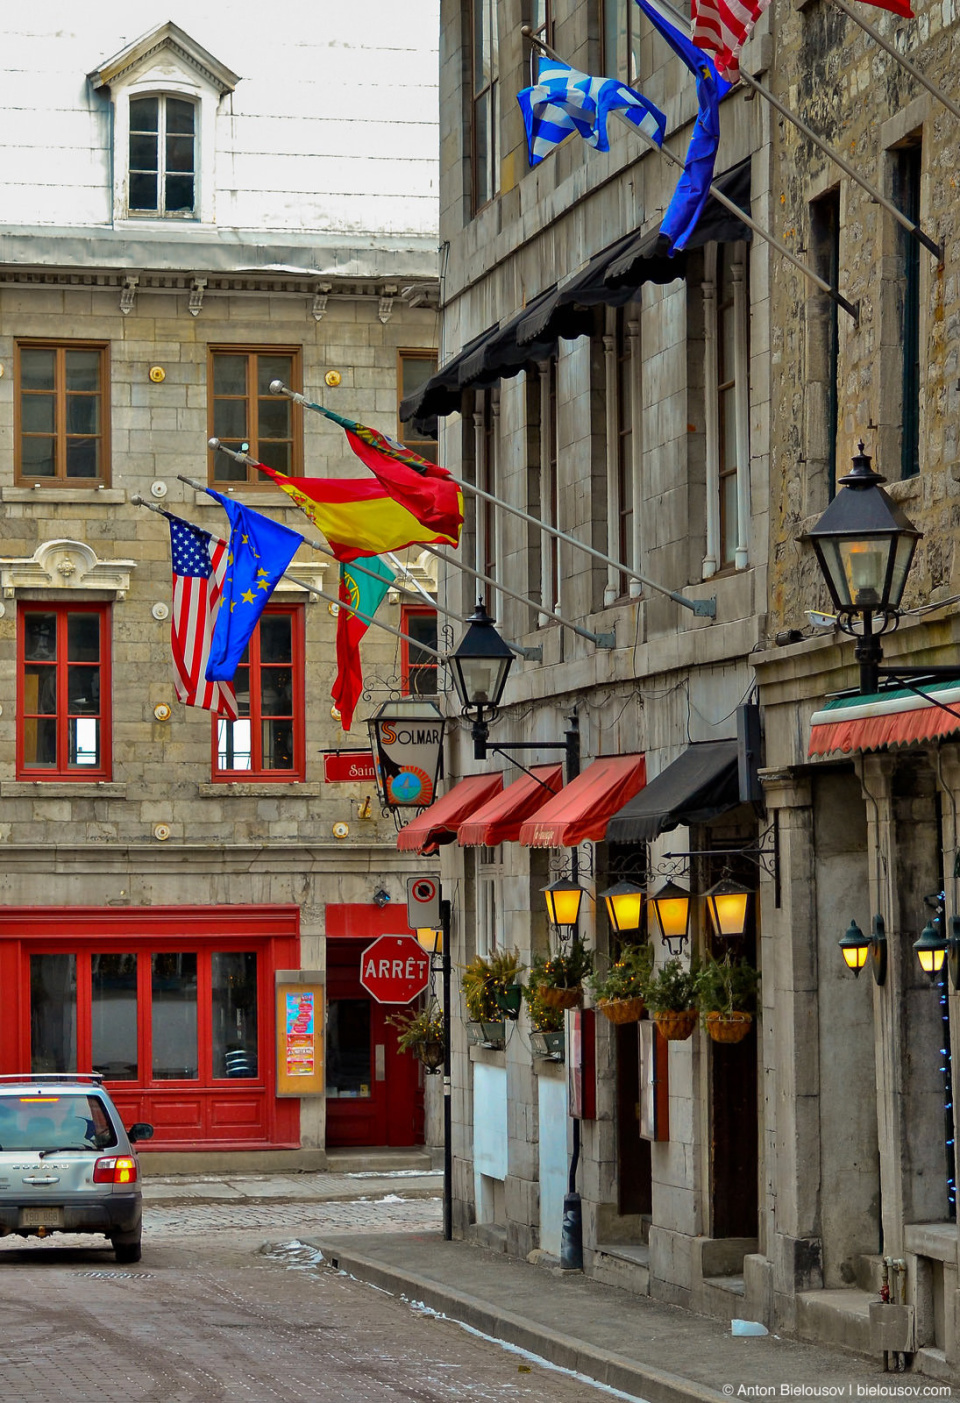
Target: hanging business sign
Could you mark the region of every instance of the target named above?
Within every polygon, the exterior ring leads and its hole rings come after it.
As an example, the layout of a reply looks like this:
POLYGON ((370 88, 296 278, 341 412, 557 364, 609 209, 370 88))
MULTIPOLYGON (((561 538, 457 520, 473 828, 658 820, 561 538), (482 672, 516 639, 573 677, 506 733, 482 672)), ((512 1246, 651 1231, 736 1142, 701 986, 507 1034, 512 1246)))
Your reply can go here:
POLYGON ((375 783, 375 767, 373 758, 369 750, 357 751, 352 750, 340 752, 323 752, 324 779, 326 783, 375 783))
POLYGON ((433 803, 441 768, 445 721, 435 704, 416 698, 402 698, 385 703, 368 721, 378 794, 382 805, 388 809, 421 808, 433 803))

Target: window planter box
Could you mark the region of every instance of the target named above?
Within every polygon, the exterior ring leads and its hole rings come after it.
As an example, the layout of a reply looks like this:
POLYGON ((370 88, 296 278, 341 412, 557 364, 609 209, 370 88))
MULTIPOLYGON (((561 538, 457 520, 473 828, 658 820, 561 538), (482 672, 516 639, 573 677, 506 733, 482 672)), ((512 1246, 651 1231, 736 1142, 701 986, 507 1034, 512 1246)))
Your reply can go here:
POLYGON ((541 1059, 551 1060, 561 1062, 565 1061, 565 1032, 561 1031, 547 1032, 532 1031, 531 1036, 531 1046, 534 1056, 541 1059))
POLYGON ((504 1020, 493 1022, 467 1022, 466 1026, 469 1042, 474 1045, 500 1050, 505 1047, 505 1025, 504 1020))

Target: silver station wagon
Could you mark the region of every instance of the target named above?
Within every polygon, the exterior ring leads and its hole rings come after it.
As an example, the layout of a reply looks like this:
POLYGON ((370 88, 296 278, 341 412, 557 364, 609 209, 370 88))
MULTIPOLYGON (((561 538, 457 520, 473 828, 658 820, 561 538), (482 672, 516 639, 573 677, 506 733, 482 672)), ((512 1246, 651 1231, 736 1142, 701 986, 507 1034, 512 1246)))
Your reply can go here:
POLYGON ((0 1236, 45 1237, 54 1233, 102 1234, 112 1242, 118 1263, 138 1262, 141 1256, 141 1181, 139 1160, 132 1144, 153 1135, 153 1126, 140 1122, 126 1130, 98 1074, 43 1074, 32 1078, 0 1076, 0 1236))

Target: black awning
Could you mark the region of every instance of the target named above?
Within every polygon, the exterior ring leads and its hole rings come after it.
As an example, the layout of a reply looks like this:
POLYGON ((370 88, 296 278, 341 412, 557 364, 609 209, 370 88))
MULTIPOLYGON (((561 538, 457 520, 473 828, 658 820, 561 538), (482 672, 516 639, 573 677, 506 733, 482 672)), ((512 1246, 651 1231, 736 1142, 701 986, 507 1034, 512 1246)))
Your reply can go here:
MULTIPOLYGON (((686 275, 685 253, 668 256, 658 227, 643 234, 632 231, 593 257, 577 274, 537 295, 523 310, 475 338, 399 407, 399 417, 431 436, 436 432, 436 418, 459 410, 464 390, 485 388, 553 355, 558 337, 574 339, 591 331, 592 309, 598 305, 620 306, 631 300, 645 282, 667 283, 686 275)), ((687 246, 698 247, 710 241, 733 242, 750 238, 750 230, 711 196, 687 246)), ((746 211, 750 203, 750 158, 716 178, 719 189, 746 211)))
POLYGON ((464 390, 486 388, 503 378, 515 375, 527 365, 548 358, 556 350, 556 336, 545 340, 538 338, 522 347, 517 340, 517 329, 527 315, 536 309, 553 294, 551 289, 541 294, 508 320, 486 330, 470 342, 461 352, 442 367, 412 395, 400 403, 399 416, 402 422, 413 421, 416 426, 425 430, 430 421, 458 410, 464 390))
POLYGON ((736 739, 692 744, 684 752, 609 820, 606 835, 607 842, 622 843, 648 842, 681 824, 706 823, 740 803, 736 739))
MULTIPOLYGON (((669 257, 666 252, 667 241, 658 228, 647 233, 634 235, 616 257, 611 260, 605 274, 606 285, 611 288, 634 288, 644 281, 666 282, 671 278, 657 275, 661 262, 674 267, 673 277, 683 276, 685 271, 684 253, 669 257), (657 271, 652 274, 647 272, 651 268, 657 271)), ((687 245, 687 249, 703 246, 709 242, 735 242, 751 239, 751 230, 711 195, 707 201, 687 245)), ((720 191, 746 212, 750 211, 751 159, 747 159, 715 178, 715 183, 720 191)))

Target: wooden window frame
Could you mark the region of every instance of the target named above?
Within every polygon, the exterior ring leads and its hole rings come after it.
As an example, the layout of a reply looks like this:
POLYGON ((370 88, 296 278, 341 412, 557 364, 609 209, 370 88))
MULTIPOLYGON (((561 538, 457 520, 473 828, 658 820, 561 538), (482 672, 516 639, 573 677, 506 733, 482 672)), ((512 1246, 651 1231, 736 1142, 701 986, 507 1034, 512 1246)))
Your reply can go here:
POLYGON ((110 485, 110 372, 109 341, 61 340, 41 338, 21 338, 14 343, 14 431, 15 481, 18 485, 61 488, 65 486, 95 490, 110 485), (100 434, 77 436, 100 438, 100 474, 90 477, 71 477, 66 474, 67 435, 66 426, 67 393, 65 385, 65 353, 74 350, 98 352, 100 360, 99 374, 100 434), (55 401, 55 475, 44 477, 24 471, 22 463, 22 395, 41 392, 22 391, 21 382, 21 352, 31 350, 52 350, 56 352, 54 389, 55 401))
MULTIPOLYGON (((437 697, 439 692, 439 660, 431 655, 426 655, 425 660, 420 662, 411 662, 410 655, 411 645, 406 637, 401 640, 401 695, 418 697, 423 696, 428 700, 437 697), (436 683, 432 692, 426 693, 411 690, 410 679, 415 673, 432 672, 436 683)), ((438 615, 437 609, 425 603, 417 604, 402 602, 401 607, 400 629, 404 634, 409 633, 408 622, 411 617, 421 617, 432 616, 436 622, 438 615)))
MULTIPOLYGON (((215 410, 217 399, 240 399, 240 396, 214 396, 214 368, 216 356, 247 356, 247 387, 244 397, 248 429, 258 429, 257 408, 261 396, 255 393, 259 356, 288 356, 292 358, 292 389, 302 391, 302 346, 292 345, 216 344, 208 345, 207 369, 208 403, 208 438, 215 436, 215 410)), ((210 449, 208 457, 208 484, 220 490, 227 488, 247 490, 276 490, 274 482, 254 468, 248 466, 246 479, 217 478, 217 469, 224 460, 216 451, 210 449)), ((290 475, 295 476, 303 474, 303 410, 297 402, 286 401, 290 404, 291 422, 291 458, 290 475)), ((258 435, 254 430, 246 440, 249 444, 249 455, 256 460, 260 455, 258 435)))
MULTIPOLYGON (((155 92, 135 92, 129 96, 129 118, 127 136, 126 168, 127 182, 126 217, 137 220, 172 219, 182 221, 192 221, 198 218, 199 194, 199 147, 202 112, 200 100, 183 93, 159 90, 155 92), (192 107, 194 112, 193 149, 193 201, 189 210, 166 211, 166 180, 168 173, 166 163, 167 103, 170 98, 192 107), (157 203, 154 209, 134 208, 130 202, 130 179, 133 172, 130 147, 133 135, 133 106, 136 101, 154 98, 158 101, 157 152, 157 203)), ((187 172, 173 172, 173 174, 187 174, 187 172)), ((153 133, 136 133, 142 136, 153 133)))
MULTIPOLYGON (((901 350, 900 480, 919 476, 921 464, 921 437, 920 432, 922 388, 921 351, 922 347, 921 324, 921 262, 919 241, 900 226, 898 234, 901 269, 899 294, 900 316, 899 338, 901 350)), ((898 205, 916 226, 920 222, 923 172, 923 151, 921 142, 916 140, 895 150, 898 205)))
POLYGON ((408 361, 427 361, 432 363, 435 372, 438 364, 438 351, 432 348, 399 348, 397 352, 397 439, 405 447, 434 463, 438 463, 438 444, 436 440, 416 435, 412 421, 408 424, 401 421, 399 417, 399 406, 404 396, 404 363, 408 361))
POLYGON ((249 721, 251 737, 251 767, 247 769, 226 769, 219 766, 219 724, 231 724, 222 717, 212 716, 212 742, 211 775, 213 783, 295 783, 304 781, 306 771, 305 752, 305 715, 306 697, 305 674, 305 634, 304 605, 297 603, 268 604, 263 615, 285 615, 291 618, 293 765, 288 769, 265 769, 262 763, 262 738, 260 704, 260 624, 259 619, 246 653, 250 670, 250 714, 240 719, 249 721))
MULTIPOLYGON (((17 612, 17 681, 16 774, 18 780, 45 783, 84 783, 108 781, 112 778, 112 748, 111 605, 104 603, 51 602, 25 601, 19 604, 17 612), (69 663, 67 655, 67 615, 80 613, 96 615, 100 621, 100 712, 100 763, 96 766, 69 766, 66 759, 69 751, 67 698, 69 663), (56 716, 57 760, 55 767, 26 764, 24 757, 24 729, 26 720, 35 718, 26 716, 24 690, 26 661, 24 655, 25 627, 24 620, 26 613, 51 613, 57 616, 56 686, 57 704, 56 716)), ((84 713, 85 720, 92 714, 84 713)))

